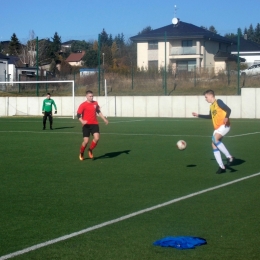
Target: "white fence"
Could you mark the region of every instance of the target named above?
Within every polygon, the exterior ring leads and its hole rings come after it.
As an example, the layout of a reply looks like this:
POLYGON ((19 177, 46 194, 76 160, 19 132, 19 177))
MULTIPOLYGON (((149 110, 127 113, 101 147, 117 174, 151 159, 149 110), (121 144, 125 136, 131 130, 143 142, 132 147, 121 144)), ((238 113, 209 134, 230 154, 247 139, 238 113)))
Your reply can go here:
MULTIPOLYGON (((209 114, 209 105, 205 100, 204 96, 199 96, 121 96, 95 97, 99 104, 103 114, 109 117, 178 117, 192 117, 191 112, 197 112, 203 114, 209 114)), ((246 88, 242 90, 241 96, 215 96, 221 99, 232 109, 231 116, 233 118, 260 118, 260 88, 246 88)), ((0 97, 0 116, 26 115, 29 116, 40 116, 42 109, 42 102, 45 97, 0 97)), ((79 104, 85 101, 85 97, 75 97, 75 106, 73 111, 73 97, 51 97, 55 100, 58 110, 58 116, 73 116, 76 112, 79 104)))

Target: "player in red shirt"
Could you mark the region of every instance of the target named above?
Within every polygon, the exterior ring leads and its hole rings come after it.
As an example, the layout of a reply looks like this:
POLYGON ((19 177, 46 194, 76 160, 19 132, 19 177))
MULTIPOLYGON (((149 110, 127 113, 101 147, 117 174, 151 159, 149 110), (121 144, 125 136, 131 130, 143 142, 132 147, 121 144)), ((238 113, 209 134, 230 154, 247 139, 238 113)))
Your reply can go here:
POLYGON ((97 102, 93 100, 93 92, 89 90, 86 93, 86 98, 87 100, 80 105, 77 111, 77 116, 82 125, 83 137, 83 142, 80 148, 80 153, 79 158, 80 160, 84 160, 84 152, 87 145, 89 141, 89 137, 91 133, 93 135, 93 139, 90 145, 88 152, 89 157, 92 159, 93 157, 93 153, 92 151, 96 146, 98 142, 100 137, 99 128, 97 117, 97 114, 102 118, 106 125, 107 123, 108 125, 108 120, 104 117, 100 110, 100 108, 97 102))

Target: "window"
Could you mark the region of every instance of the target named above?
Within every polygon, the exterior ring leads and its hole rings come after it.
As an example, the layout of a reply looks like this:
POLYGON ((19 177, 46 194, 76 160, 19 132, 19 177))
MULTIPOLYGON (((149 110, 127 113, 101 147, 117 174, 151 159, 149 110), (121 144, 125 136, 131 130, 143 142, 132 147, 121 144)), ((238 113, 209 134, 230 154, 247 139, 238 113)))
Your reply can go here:
POLYGON ((182 43, 182 47, 192 47, 193 45, 193 44, 192 40, 183 40, 182 43))
POLYGON ((178 61, 177 64, 177 70, 180 71, 193 71, 196 66, 196 60, 186 60, 182 61, 178 61))
POLYGON ((148 49, 151 50, 157 50, 158 48, 158 42, 154 41, 150 41, 152 42, 148 42, 148 49))
POLYGON ((151 60, 153 61, 148 61, 148 69, 154 69, 158 70, 158 60, 151 60))

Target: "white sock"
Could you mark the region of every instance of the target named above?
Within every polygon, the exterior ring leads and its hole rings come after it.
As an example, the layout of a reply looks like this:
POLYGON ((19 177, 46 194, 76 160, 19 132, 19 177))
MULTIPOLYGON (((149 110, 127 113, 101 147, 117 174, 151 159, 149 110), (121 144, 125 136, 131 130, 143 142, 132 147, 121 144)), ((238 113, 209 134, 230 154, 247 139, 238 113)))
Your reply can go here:
POLYGON ((223 169, 225 169, 225 167, 222 160, 220 151, 217 149, 213 149, 213 152, 216 160, 220 168, 221 167, 223 169))
POLYGON ((226 148, 224 144, 220 141, 216 144, 215 144, 220 151, 227 157, 225 158, 229 158, 232 157, 229 152, 226 148))

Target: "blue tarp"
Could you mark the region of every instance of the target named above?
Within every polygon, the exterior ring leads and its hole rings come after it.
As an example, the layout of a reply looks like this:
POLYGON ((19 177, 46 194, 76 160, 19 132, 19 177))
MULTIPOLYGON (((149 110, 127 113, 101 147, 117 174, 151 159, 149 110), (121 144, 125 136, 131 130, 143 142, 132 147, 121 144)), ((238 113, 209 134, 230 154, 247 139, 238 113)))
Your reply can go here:
POLYGON ((180 236, 176 237, 166 237, 162 239, 158 240, 153 243, 153 245, 156 245, 164 247, 173 247, 177 249, 194 249, 196 245, 197 246, 207 244, 206 240, 202 238, 197 237, 185 236, 180 236))

